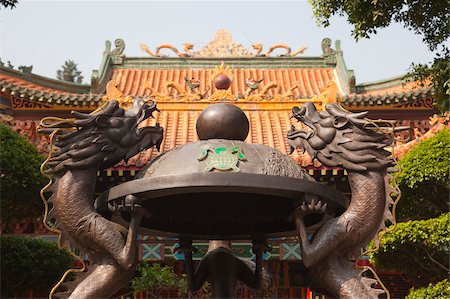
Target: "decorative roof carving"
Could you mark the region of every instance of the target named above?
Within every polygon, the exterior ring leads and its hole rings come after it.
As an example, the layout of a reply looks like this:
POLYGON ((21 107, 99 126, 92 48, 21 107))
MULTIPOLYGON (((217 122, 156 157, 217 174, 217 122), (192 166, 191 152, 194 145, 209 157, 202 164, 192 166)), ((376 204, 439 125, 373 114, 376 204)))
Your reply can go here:
POLYGON ((140 43, 140 48, 145 52, 152 57, 163 58, 168 57, 168 55, 161 54, 161 49, 168 49, 170 50, 179 57, 268 57, 277 49, 285 49, 285 53, 277 56, 284 57, 293 57, 303 53, 307 48, 306 46, 302 46, 296 51, 292 53, 291 47, 289 45, 282 43, 273 44, 265 53, 262 53, 263 47, 262 43, 255 43, 251 46, 255 51, 253 53, 242 45, 233 41, 231 33, 232 32, 222 29, 216 32, 215 38, 199 51, 192 52, 194 45, 190 43, 183 44, 183 48, 184 52, 180 52, 176 47, 170 44, 162 44, 157 47, 154 52, 144 43, 140 43))
POLYGON ((275 50, 280 48, 286 50, 286 52, 278 56, 285 57, 291 57, 296 56, 299 54, 303 54, 303 53, 307 48, 307 46, 303 46, 293 53, 291 53, 291 48, 289 45, 281 43, 275 44, 270 47, 265 53, 261 53, 263 49, 263 45, 260 43, 254 43, 253 45, 252 43, 252 48, 256 51, 253 56, 260 57, 269 57, 271 53, 275 50))
MULTIPOLYGON (((329 38, 325 38, 322 40, 321 47, 323 52, 322 56, 326 61, 328 63, 336 63, 336 50, 335 50, 331 48, 332 40, 329 38)), ((340 41, 336 41, 336 43, 340 48, 340 41)))
POLYGON ((21 65, 21 66, 18 67, 18 68, 22 73, 26 74, 30 74, 32 71, 33 67, 32 65, 28 66, 21 65))
POLYGON ((190 43, 185 43, 183 44, 183 48, 184 52, 180 52, 176 47, 170 44, 162 44, 157 47, 154 54, 145 43, 141 43, 140 46, 141 50, 142 50, 148 54, 153 57, 168 57, 168 55, 161 54, 161 50, 164 49, 168 49, 175 53, 178 57, 189 57, 193 56, 191 50, 193 49, 194 45, 190 43))
POLYGON ((231 32, 224 29, 222 29, 216 32, 215 38, 199 51, 193 53, 193 57, 250 57, 254 56, 250 51, 241 44, 237 43, 233 41, 231 32))
POLYGON ((420 132, 419 128, 412 128, 414 132, 414 137, 412 140, 405 142, 400 141, 396 143, 396 145, 393 150, 393 154, 396 159, 400 159, 414 147, 418 144, 423 141, 431 138, 435 136, 439 132, 445 129, 450 128, 450 113, 446 111, 443 115, 439 115, 435 114, 429 118, 429 123, 432 127, 424 133, 420 132))
MULTIPOLYGON (((121 64, 125 55, 123 53, 125 48, 125 44, 124 40, 119 38, 120 39, 116 39, 114 43, 116 47, 112 50, 110 51, 110 55, 114 64, 121 64)), ((109 45, 110 48, 110 42, 108 46, 108 42, 107 41, 106 46, 107 50, 109 45)))
MULTIPOLYGON (((320 110, 326 103, 333 103, 340 100, 341 96, 336 82, 331 80, 319 96, 316 96, 309 100, 294 98, 293 91, 298 88, 298 83, 295 83, 289 88, 285 92, 281 92, 280 85, 277 81, 271 81, 266 84, 263 79, 255 79, 249 76, 244 87, 237 92, 233 93, 228 86, 227 88, 216 88, 216 90, 209 92, 211 86, 201 86, 201 82, 195 78, 190 79, 184 78, 186 85, 182 85, 174 81, 168 81, 164 82, 164 88, 162 92, 158 92, 152 89, 149 80, 145 84, 145 89, 150 90, 150 94, 145 95, 160 103, 167 102, 194 102, 198 101, 205 102, 214 102, 218 101, 227 102, 292 102, 301 103, 305 101, 311 101, 315 103, 320 110), (262 89, 258 92, 259 86, 262 89), (201 89, 206 90, 201 93, 201 89)), ((124 95, 123 91, 119 90, 119 87, 122 76, 110 80, 106 87, 107 99, 117 99, 122 106, 130 105, 132 97, 124 95)), ((210 81, 214 81, 219 75, 231 76, 232 70, 222 62, 220 66, 216 66, 214 71, 211 75, 210 81)))

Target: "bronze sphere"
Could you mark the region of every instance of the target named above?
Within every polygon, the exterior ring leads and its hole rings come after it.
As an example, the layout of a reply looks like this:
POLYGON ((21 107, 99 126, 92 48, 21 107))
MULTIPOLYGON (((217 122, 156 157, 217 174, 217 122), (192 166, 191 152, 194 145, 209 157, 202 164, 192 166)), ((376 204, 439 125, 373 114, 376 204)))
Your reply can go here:
POLYGON ((248 135, 249 129, 249 122, 244 112, 238 107, 234 105, 225 103, 211 104, 205 109, 203 110, 198 119, 196 125, 197 134, 200 140, 215 139, 239 140, 244 141, 248 135))

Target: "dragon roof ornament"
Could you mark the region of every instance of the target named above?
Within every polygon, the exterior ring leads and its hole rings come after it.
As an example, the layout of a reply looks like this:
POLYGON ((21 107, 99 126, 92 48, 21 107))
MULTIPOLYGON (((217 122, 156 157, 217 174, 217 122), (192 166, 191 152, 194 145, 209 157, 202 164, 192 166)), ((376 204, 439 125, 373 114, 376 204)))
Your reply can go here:
MULTIPOLYGON (((245 89, 239 90, 236 95, 232 93, 229 88, 219 88, 211 89, 215 81, 219 76, 227 76, 232 82, 233 78, 233 69, 222 62, 220 66, 216 66, 211 76, 211 85, 205 86, 201 86, 200 80, 193 78, 184 78, 185 84, 182 85, 173 81, 168 81, 164 83, 164 92, 158 92, 153 90, 149 82, 144 85, 145 89, 149 90, 149 97, 158 102, 219 102, 292 102, 299 103, 312 102, 321 110, 329 103, 340 103, 342 100, 342 95, 339 89, 338 83, 332 80, 322 89, 321 94, 315 96, 311 99, 295 98, 293 91, 299 87, 299 83, 295 82, 291 87, 283 92, 278 81, 271 81, 266 83, 263 79, 250 77, 246 78, 245 89)), ((121 107, 127 107, 132 101, 132 96, 122 94, 124 93, 118 88, 122 79, 120 75, 117 78, 110 80, 106 87, 106 95, 102 97, 104 101, 108 99, 115 99, 120 103, 121 107)))
POLYGON ((299 47, 295 52, 291 52, 291 48, 289 45, 282 43, 276 43, 269 47, 267 51, 263 52, 263 45, 260 43, 252 43, 252 49, 248 49, 241 44, 235 42, 232 38, 231 32, 222 28, 216 34, 214 39, 201 49, 193 53, 194 43, 183 43, 183 52, 181 52, 174 46, 170 44, 162 44, 156 47, 155 51, 152 51, 146 44, 142 43, 140 45, 141 50, 145 52, 152 57, 159 58, 165 58, 169 56, 168 54, 162 54, 161 49, 167 49, 171 51, 179 57, 270 57, 275 50, 280 49, 285 49, 285 53, 279 54, 280 57, 293 57, 303 53, 308 47, 304 46, 299 47))

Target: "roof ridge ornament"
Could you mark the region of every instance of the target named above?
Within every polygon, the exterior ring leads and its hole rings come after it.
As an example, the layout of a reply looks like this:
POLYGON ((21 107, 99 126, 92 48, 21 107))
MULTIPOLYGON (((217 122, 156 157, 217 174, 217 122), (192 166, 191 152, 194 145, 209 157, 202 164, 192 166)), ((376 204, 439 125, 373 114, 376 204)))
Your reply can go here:
MULTIPOLYGON (((149 81, 145 82, 143 88, 150 91, 147 97, 159 102, 171 102, 175 101, 192 102, 200 101, 205 102, 256 102, 260 101, 283 102, 296 100, 296 103, 301 103, 307 101, 311 101, 315 103, 320 107, 327 103, 336 102, 336 98, 340 96, 338 87, 335 81, 329 82, 326 88, 321 95, 308 100, 304 99, 294 99, 293 92, 300 84, 297 82, 282 94, 280 88, 278 81, 271 81, 263 85, 263 79, 246 78, 246 85, 248 88, 235 94, 229 91, 233 78, 232 73, 232 69, 222 61, 220 65, 215 67, 211 79, 216 89, 213 93, 209 93, 212 87, 208 86, 202 91, 200 88, 200 80, 194 77, 190 79, 184 77, 185 85, 172 81, 163 82, 164 89, 161 93, 153 89, 149 81), (334 99, 328 99, 329 95, 334 91, 337 96, 330 96, 334 99), (269 94, 270 89, 275 91, 269 94)), ((109 101, 115 98, 125 109, 132 101, 132 97, 123 95, 123 93, 119 88, 122 79, 121 74, 107 83, 106 90, 106 95, 102 97, 102 101, 109 101)))
MULTIPOLYGON (((331 47, 332 42, 331 38, 324 38, 321 43, 321 47, 323 52, 322 56, 325 60, 327 64, 328 63, 332 64, 337 62, 337 58, 336 57, 337 51, 332 48, 331 47)), ((336 41, 336 44, 339 52, 340 49, 340 41, 336 41)))
POLYGON ((270 57, 270 55, 274 50, 279 49, 284 49, 287 51, 286 52, 278 56, 281 57, 293 57, 303 53, 308 47, 306 46, 301 46, 298 50, 293 53, 291 53, 291 47, 288 45, 284 43, 277 43, 272 45, 266 52, 266 53, 261 54, 261 53, 263 49, 263 45, 260 43, 256 43, 252 44, 252 47, 255 51, 254 56, 257 57, 270 57))
POLYGON ((168 49, 175 53, 178 57, 189 57, 193 56, 191 51, 194 47, 195 46, 191 43, 185 43, 183 44, 183 48, 184 52, 180 52, 176 47, 171 44, 162 44, 156 47, 155 52, 155 53, 151 51, 147 45, 143 43, 142 43, 138 46, 140 46, 141 50, 145 52, 151 56, 151 57, 164 58, 168 57, 168 55, 162 55, 161 52, 162 49, 168 49))
MULTIPOLYGON (((119 38, 120 39, 116 39, 114 43, 116 47, 112 50, 109 53, 110 56, 113 62, 113 64, 122 64, 123 62, 123 58, 126 56, 123 54, 125 47, 125 43, 123 39, 119 38)), ((110 48, 110 43, 108 44, 109 41, 107 41, 106 45, 106 49, 109 50, 108 48, 110 48)))
POLYGON ((294 57, 300 54, 303 54, 308 47, 304 46, 299 47, 294 53, 288 44, 282 43, 275 43, 264 53, 262 53, 263 47, 262 43, 256 43, 252 44, 253 52, 242 45, 234 42, 230 31, 222 29, 217 32, 214 39, 201 49, 199 51, 193 52, 194 44, 190 43, 183 43, 183 52, 180 52, 174 45, 166 43, 156 47, 155 51, 152 51, 146 44, 142 43, 139 44, 141 50, 145 52, 152 57, 161 58, 166 58, 170 56, 161 54, 161 49, 168 49, 170 50, 179 57, 270 57, 273 52, 278 49, 285 49, 285 52, 277 57, 294 57))

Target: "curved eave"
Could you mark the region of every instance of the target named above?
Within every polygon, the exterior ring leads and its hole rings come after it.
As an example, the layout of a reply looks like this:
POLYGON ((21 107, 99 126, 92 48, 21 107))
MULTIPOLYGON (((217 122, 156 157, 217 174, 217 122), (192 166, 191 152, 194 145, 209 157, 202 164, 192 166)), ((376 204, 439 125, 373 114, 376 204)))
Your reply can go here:
POLYGON ((361 84, 356 87, 356 92, 348 95, 343 98, 343 103, 350 107, 391 106, 399 105, 411 103, 421 100, 431 100, 434 96, 434 89, 429 84, 429 82, 404 82, 405 75, 378 81, 361 84))
POLYGON ((0 72, 2 80, 7 80, 6 77, 12 81, 19 81, 25 84, 33 85, 41 87, 43 89, 51 89, 63 92, 78 93, 89 93, 91 89, 91 84, 83 84, 58 80, 42 76, 28 72, 24 72, 19 70, 15 70, 4 66, 0 66, 0 72))
POLYGON ((32 88, 26 87, 3 80, 0 83, 0 89, 1 93, 8 95, 14 98, 45 105, 62 106, 74 108, 91 107, 97 107, 101 101, 103 94, 83 93, 76 93, 64 92, 56 90, 45 90, 37 88, 32 88))

